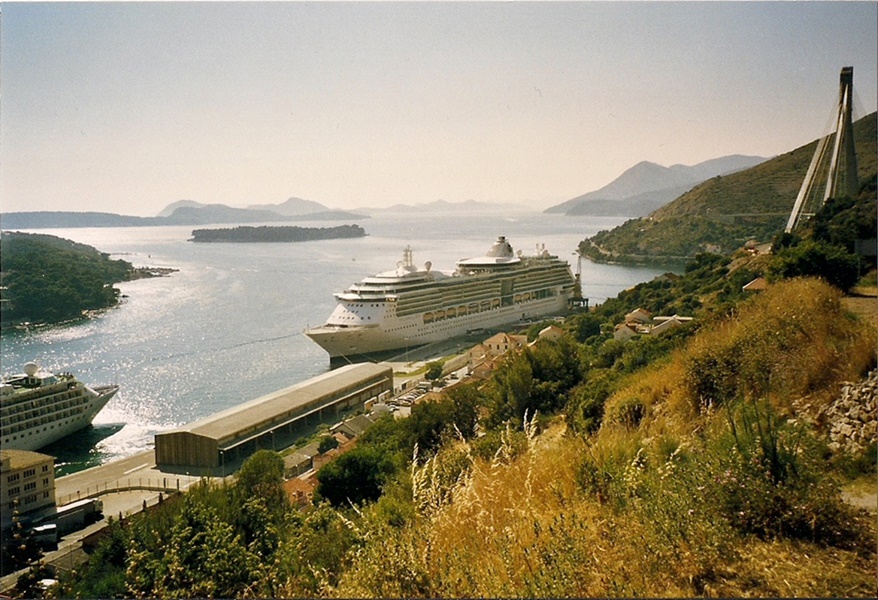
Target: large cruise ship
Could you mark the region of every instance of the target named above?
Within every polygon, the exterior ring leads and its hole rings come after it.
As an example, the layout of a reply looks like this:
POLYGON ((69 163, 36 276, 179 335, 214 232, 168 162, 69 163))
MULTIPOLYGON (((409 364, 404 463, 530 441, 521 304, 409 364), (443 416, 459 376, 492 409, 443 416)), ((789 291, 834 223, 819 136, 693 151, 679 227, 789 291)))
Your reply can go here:
POLYGON ((335 296, 339 303, 324 325, 305 331, 306 335, 326 350, 332 359, 377 354, 421 345, 463 335, 472 330, 486 329, 547 315, 564 313, 573 297, 576 284, 569 265, 539 245, 535 256, 523 256, 520 251, 516 253, 505 237, 501 235, 484 256, 459 260, 454 272, 433 270, 430 261, 421 268, 414 266, 411 247, 405 247, 403 260, 398 263, 396 269, 368 277, 335 296))
POLYGON ((88 387, 68 373, 58 375, 41 370, 34 362, 28 362, 24 368, 24 373, 3 379, 0 385, 0 437, 4 449, 36 450, 90 425, 96 415, 118 391, 118 385, 88 387))

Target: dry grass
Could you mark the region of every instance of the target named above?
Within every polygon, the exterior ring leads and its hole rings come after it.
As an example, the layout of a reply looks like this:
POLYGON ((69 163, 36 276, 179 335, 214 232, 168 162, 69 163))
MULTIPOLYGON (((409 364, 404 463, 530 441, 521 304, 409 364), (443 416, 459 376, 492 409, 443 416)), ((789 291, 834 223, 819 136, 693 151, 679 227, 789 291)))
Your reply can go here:
MULTIPOLYGON (((591 596, 638 597, 869 596, 875 587, 874 556, 799 542, 768 542, 736 535, 721 524, 693 515, 698 504, 686 504, 686 495, 669 488, 661 504, 650 498, 635 500, 622 510, 579 491, 575 470, 587 448, 583 441, 564 436, 562 426, 554 426, 542 436, 532 438, 527 452, 510 460, 476 461, 442 502, 423 501, 421 518, 411 526, 395 530, 383 529, 373 544, 365 545, 333 594, 345 597, 587 597, 591 596)), ((626 446, 625 454, 637 445, 618 431, 604 437, 605 450, 617 442, 626 446)), ((431 463, 419 467, 424 486, 417 492, 423 499, 438 492, 429 485, 431 463)), ((653 453, 656 443, 646 439, 644 447, 653 453)))
POLYGON ((363 520, 363 544, 332 595, 348 597, 515 597, 874 596, 876 588, 873 520, 857 520, 866 542, 852 550, 780 537, 767 541, 733 527, 711 502, 717 462, 722 447, 709 445, 724 425, 720 415, 698 411, 692 390, 692 357, 713 353, 741 371, 730 376, 740 397, 762 391, 783 412, 801 394, 820 404, 843 379, 854 379, 875 361, 875 332, 846 317, 838 294, 819 282, 797 281, 781 284, 742 308, 738 315, 713 330, 702 332, 669 363, 640 372, 608 401, 608 410, 630 398, 637 398, 647 410, 638 426, 606 423, 590 441, 568 436, 558 422, 540 435, 527 426, 523 445, 510 431, 494 460, 475 459, 464 442, 443 449, 436 457, 413 468, 411 478, 417 518, 401 527, 391 527, 368 513, 363 520), (736 352, 753 354, 741 362, 736 352))
POLYGON ((755 541, 741 548, 739 560, 732 565, 719 570, 711 580, 704 582, 704 596, 716 597, 875 597, 877 584, 874 556, 864 557, 853 552, 819 547, 814 545, 788 541, 765 542, 755 541))
POLYGON ((808 405, 816 417, 833 400, 842 381, 858 380, 876 361, 876 330, 868 322, 850 318, 838 292, 822 282, 810 278, 778 283, 742 307, 735 316, 697 335, 685 349, 676 353, 667 365, 638 372, 607 401, 607 411, 611 413, 616 404, 632 397, 640 398, 649 409, 641 427, 647 434, 673 431, 681 434, 698 428, 697 409, 707 404, 716 405, 734 397, 767 397, 781 410, 790 411, 795 400, 799 408, 808 405), (714 396, 699 396, 699 385, 717 392, 714 396))

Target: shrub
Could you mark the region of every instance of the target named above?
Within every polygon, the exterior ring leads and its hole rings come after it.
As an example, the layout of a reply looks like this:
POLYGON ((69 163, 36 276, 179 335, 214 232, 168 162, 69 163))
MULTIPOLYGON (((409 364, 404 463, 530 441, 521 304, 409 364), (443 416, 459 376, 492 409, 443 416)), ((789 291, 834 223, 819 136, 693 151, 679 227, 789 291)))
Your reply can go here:
POLYGON ((607 407, 607 419, 609 422, 621 425, 629 429, 633 429, 637 427, 646 414, 646 407, 641 399, 637 397, 628 397, 607 407))
POLYGON ((701 330, 685 352, 683 381, 696 411, 712 406, 718 407, 737 398, 793 398, 824 390, 843 378, 857 377, 874 358, 874 331, 860 327, 845 316, 838 291, 817 279, 798 279, 775 284, 750 301, 740 304, 734 317, 701 330))
POLYGON ((850 254, 842 247, 809 240, 796 246, 785 248, 780 251, 770 268, 771 273, 777 276, 788 278, 804 276, 812 276, 819 277, 845 292, 849 291, 857 282, 859 278, 859 265, 856 255, 850 254))
POLYGON ((570 390, 565 418, 568 426, 575 432, 586 435, 590 435, 598 430, 603 420, 605 403, 610 393, 608 387, 590 382, 581 384, 570 390))
POLYGON ((429 381, 436 381, 442 377, 443 366, 442 362, 434 361, 427 364, 427 370, 425 374, 425 378, 429 381))
POLYGON ((724 433, 717 435, 710 451, 714 466, 712 490, 715 495, 714 500, 721 513, 736 530, 764 538, 794 538, 842 548, 855 548, 865 541, 862 527, 851 508, 843 503, 839 490, 827 472, 825 445, 802 425, 792 427, 766 402, 753 403, 741 402, 726 410, 727 426, 724 433))
POLYGON ((375 447, 357 445, 358 446, 325 465, 317 472, 318 486, 315 492, 315 498, 328 500, 333 506, 345 506, 351 503, 357 504, 378 499, 381 495, 381 488, 395 471, 392 459, 375 447))
POLYGON ((320 438, 318 446, 318 452, 322 454, 327 452, 338 447, 339 443, 337 439, 330 435, 325 435, 320 438))

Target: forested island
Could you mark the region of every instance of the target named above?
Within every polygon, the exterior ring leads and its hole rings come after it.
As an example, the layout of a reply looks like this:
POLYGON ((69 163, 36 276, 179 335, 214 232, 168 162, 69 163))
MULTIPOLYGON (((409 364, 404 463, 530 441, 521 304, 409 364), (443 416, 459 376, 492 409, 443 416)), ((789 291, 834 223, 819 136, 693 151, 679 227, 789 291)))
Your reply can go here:
POLYGON ((363 237, 367 235, 363 228, 355 224, 324 228, 315 228, 292 226, 241 226, 230 228, 193 230, 190 241, 197 242, 233 242, 238 243, 261 242, 295 242, 345 238, 363 237))
POLYGON ((3 232, 0 237, 0 309, 3 325, 26 322, 37 323, 56 323, 82 317, 85 311, 104 309, 119 303, 119 290, 112 284, 124 281, 169 274, 170 269, 135 268, 128 261, 110 259, 108 254, 99 251, 93 247, 50 235, 3 232))

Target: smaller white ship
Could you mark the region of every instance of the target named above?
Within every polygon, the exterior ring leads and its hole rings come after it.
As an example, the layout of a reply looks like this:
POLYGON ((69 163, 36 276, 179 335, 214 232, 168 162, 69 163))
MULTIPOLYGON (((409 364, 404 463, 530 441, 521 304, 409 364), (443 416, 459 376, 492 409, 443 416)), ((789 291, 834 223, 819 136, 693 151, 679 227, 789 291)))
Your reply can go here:
POLYGON ((78 380, 71 373, 57 374, 41 370, 37 363, 29 362, 24 367, 24 373, 4 378, 0 384, 0 437, 4 449, 37 450, 90 425, 97 414, 119 390, 118 385, 88 386, 78 380))

